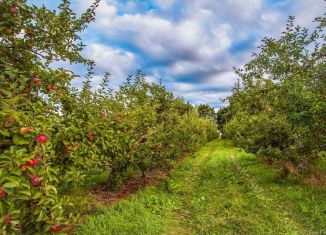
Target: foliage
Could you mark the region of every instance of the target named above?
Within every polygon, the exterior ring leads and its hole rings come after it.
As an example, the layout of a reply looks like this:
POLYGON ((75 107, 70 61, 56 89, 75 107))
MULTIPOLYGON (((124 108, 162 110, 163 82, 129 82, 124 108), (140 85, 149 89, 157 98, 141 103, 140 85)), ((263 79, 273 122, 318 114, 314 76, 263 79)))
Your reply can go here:
MULTIPOLYGON (((271 148, 278 153, 288 145, 290 141, 289 133, 290 127, 284 115, 275 116, 273 113, 261 113, 254 115, 249 116, 243 112, 237 114, 228 124, 225 128, 225 131, 240 145, 249 151, 254 153, 271 148), (262 122, 265 125, 261 125, 262 122)), ((271 156, 270 152, 267 156, 271 156)), ((275 157, 274 155, 271 157, 275 157)))
POLYGON ((215 117, 215 121, 217 126, 220 131, 223 131, 224 126, 231 120, 234 114, 231 108, 231 106, 227 106, 219 109, 216 113, 215 117))
POLYGON ((192 150, 207 140, 215 137, 214 126, 210 121, 200 119, 192 106, 185 104, 183 100, 175 97, 161 85, 148 84, 141 73, 136 74, 135 78, 129 77, 126 82, 118 91, 114 92, 108 86, 109 74, 105 74, 100 89, 93 91, 90 84, 94 63, 83 58, 80 53, 84 46, 78 34, 94 19, 94 11, 98 4, 97 0, 79 17, 71 10, 69 0, 63 0, 56 11, 29 5, 23 0, 0 1, 0 163, 0 225, 1 233, 43 234, 60 232, 67 223, 69 215, 62 210, 71 204, 57 192, 68 187, 80 187, 88 175, 104 171, 110 172, 108 188, 113 187, 128 168, 139 169, 143 174, 148 170, 159 165, 166 164, 188 151, 192 150), (54 69, 50 66, 53 61, 64 61, 72 63, 82 63, 89 68, 82 90, 74 89, 69 83, 75 76, 72 72, 62 69, 54 69))
POLYGON ((325 150, 326 132, 326 99, 325 92, 326 84, 325 75, 326 71, 325 60, 325 36, 324 32, 325 18, 321 17, 316 20, 316 28, 311 32, 304 28, 294 25, 294 17, 290 17, 285 31, 280 39, 265 38, 258 54, 254 54, 254 59, 242 68, 235 70, 241 80, 235 85, 232 95, 229 99, 231 109, 234 113, 234 117, 224 128, 227 136, 234 140, 241 146, 252 152, 268 157, 280 162, 282 166, 286 166, 285 162, 291 162, 297 172, 302 173, 307 169, 307 165, 319 156, 318 152, 325 150))
POLYGON ((9 0, 0 2, 0 91, 0 187, 6 194, 0 198, 0 224, 2 233, 17 231, 21 231, 26 234, 44 233, 48 231, 58 232, 61 228, 56 226, 64 222, 62 206, 65 202, 57 197, 58 170, 54 163, 53 159, 57 158, 55 132, 60 118, 58 106, 68 94, 66 89, 72 77, 70 73, 62 69, 54 70, 48 67, 50 62, 57 60, 68 60, 72 62, 87 62, 79 54, 83 47, 77 34, 85 28, 87 24, 93 20, 96 2, 83 14, 78 19, 69 8, 69 1, 63 1, 59 6, 59 12, 51 11, 43 7, 39 8, 28 5, 22 0, 9 0))
POLYGON ((215 118, 215 112, 214 108, 210 106, 207 104, 201 104, 197 106, 197 111, 200 117, 203 118, 214 120, 215 118))

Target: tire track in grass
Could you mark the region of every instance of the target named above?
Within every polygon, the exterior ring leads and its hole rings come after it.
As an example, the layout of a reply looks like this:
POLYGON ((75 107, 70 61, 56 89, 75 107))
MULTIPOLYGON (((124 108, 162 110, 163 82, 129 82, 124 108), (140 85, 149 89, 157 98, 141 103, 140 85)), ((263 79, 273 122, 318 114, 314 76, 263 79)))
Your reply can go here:
POLYGON ((169 218, 165 221, 167 222, 164 235, 197 234, 196 233, 189 224, 192 218, 190 217, 192 216, 191 211, 189 211, 190 204, 192 199, 196 193, 196 191, 194 188, 196 181, 200 172, 201 166, 205 164, 211 157, 215 146, 214 142, 213 142, 202 148, 200 152, 198 152, 197 156, 189 160, 178 169, 176 173, 172 178, 171 185, 174 181, 173 178, 182 179, 180 182, 176 182, 177 188, 171 193, 175 194, 174 198, 177 202, 177 207, 172 213, 167 216, 169 218))
POLYGON ((262 195, 263 189, 255 186, 254 183, 242 175, 232 156, 237 155, 240 151, 240 149, 230 146, 225 141, 219 141, 216 145, 216 149, 211 152, 211 157, 199 166, 203 169, 200 169, 193 188, 197 195, 193 195, 194 204, 185 204, 190 212, 188 224, 195 232, 192 234, 309 234, 297 225, 284 220, 285 216, 272 209, 270 199, 262 195))
MULTIPOLYGON (((104 210, 100 215, 96 215, 89 219, 79 230, 77 234, 84 235, 88 234, 105 235, 112 234, 117 235, 121 234, 130 235, 219 235, 229 234, 252 235, 286 235, 324 234, 314 232, 318 229, 324 231, 324 225, 318 219, 318 215, 312 214, 298 214, 298 208, 301 204, 301 200, 291 197, 295 193, 299 193, 307 188, 298 185, 292 190, 279 184, 273 183, 273 171, 260 164, 254 155, 248 154, 233 146, 228 141, 218 140, 210 143, 200 149, 194 157, 189 157, 171 173, 170 177, 166 179, 157 185, 149 187, 130 198, 104 210), (309 224, 304 224, 306 220, 309 224)), ((323 208, 321 204, 324 194, 313 192, 302 194, 318 198, 311 202, 305 200, 303 205, 309 208, 320 207, 319 213, 323 213, 323 208)), ((289 186, 294 186, 290 181, 289 186)))
POLYGON ((287 231, 292 234, 307 234, 309 233, 301 224, 294 220, 294 218, 290 218, 286 210, 276 205, 279 204, 275 202, 274 199, 266 195, 265 190, 261 187, 258 184, 252 177, 243 170, 236 160, 240 155, 238 154, 237 156, 231 155, 232 162, 234 169, 239 175, 248 185, 259 201, 266 209, 271 211, 275 216, 279 223, 284 225, 285 229, 284 230, 285 233, 287 231))

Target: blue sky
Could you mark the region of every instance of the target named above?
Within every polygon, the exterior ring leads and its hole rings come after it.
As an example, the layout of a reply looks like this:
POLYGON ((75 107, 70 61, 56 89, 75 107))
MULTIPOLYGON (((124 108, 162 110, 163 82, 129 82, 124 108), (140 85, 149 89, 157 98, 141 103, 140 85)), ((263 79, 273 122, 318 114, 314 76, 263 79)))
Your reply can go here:
MULTIPOLYGON (((151 0, 102 0, 97 12, 97 19, 82 35, 83 41, 87 46, 83 53, 86 58, 93 59, 97 65, 93 82, 94 88, 100 83, 102 74, 107 71, 112 74, 111 82, 114 87, 118 86, 128 74, 134 74, 137 69, 142 69, 146 74, 149 81, 156 82, 160 80, 170 90, 195 105, 202 103, 207 103, 217 108, 225 105, 219 100, 229 95, 232 86, 237 79, 231 67, 239 67, 248 62, 263 37, 268 36, 278 37, 284 28, 288 15, 295 15, 297 23, 309 28, 313 27, 312 19, 323 14, 326 5, 324 0, 151 0)), ((73 9, 79 14, 91 4, 92 0, 72 0, 73 9)), ((53 8, 58 4, 60 0, 33 0, 28 2, 38 5, 43 4, 53 8)), ((83 78, 78 78, 72 83, 78 87, 81 83, 83 78)), ((75 65, 72 70, 81 71, 75 65)))

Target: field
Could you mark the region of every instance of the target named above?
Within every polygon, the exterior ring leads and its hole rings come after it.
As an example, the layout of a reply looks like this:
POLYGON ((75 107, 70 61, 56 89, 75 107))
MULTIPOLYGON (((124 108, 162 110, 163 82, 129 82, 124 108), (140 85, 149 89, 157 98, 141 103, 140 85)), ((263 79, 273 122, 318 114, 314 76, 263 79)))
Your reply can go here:
POLYGON ((326 195, 324 190, 300 182, 293 177, 286 180, 280 180, 278 174, 264 163, 260 163, 255 155, 247 153, 240 149, 233 146, 229 141, 217 140, 210 143, 203 147, 194 155, 188 158, 171 173, 170 177, 160 182, 155 186, 151 186, 127 199, 109 208, 103 207, 97 215, 91 217, 84 223, 76 228, 75 234, 94 234, 98 235, 105 234, 188 234, 326 234, 326 195))

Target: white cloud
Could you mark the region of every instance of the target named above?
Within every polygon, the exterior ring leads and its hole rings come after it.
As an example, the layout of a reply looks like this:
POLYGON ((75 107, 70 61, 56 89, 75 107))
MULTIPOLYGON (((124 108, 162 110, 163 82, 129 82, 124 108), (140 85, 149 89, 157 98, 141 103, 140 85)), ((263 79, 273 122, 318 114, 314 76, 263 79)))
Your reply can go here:
POLYGON ((173 75, 175 76, 188 74, 199 70, 201 65, 199 65, 195 63, 187 61, 178 61, 171 65, 170 70, 171 75, 173 75))
POLYGON ((182 93, 182 96, 187 100, 191 102, 196 105, 205 103, 213 106, 221 106, 223 102, 220 100, 223 99, 231 94, 231 92, 218 92, 220 93, 212 92, 204 92, 198 91, 200 92, 190 92, 182 93))
POLYGON ((222 92, 227 90, 235 84, 236 78, 235 74, 231 71, 226 72, 218 73, 217 73, 210 75, 206 78, 200 79, 200 82, 182 82, 174 81, 169 84, 170 87, 174 90, 180 92, 192 92, 200 90, 203 91, 211 91, 222 92))
POLYGON ((112 75, 113 83, 117 84, 122 80, 126 78, 127 75, 134 72, 139 66, 136 56, 132 53, 127 51, 122 50, 113 48, 106 45, 93 43, 95 44, 90 44, 87 48, 85 52, 85 56, 89 59, 94 60, 98 69, 102 72, 110 72, 112 75))
POLYGON ((154 0, 154 1, 161 9, 166 10, 170 8, 174 3, 176 1, 172 0, 154 0))
POLYGON ((231 29, 230 24, 220 24, 211 26, 209 29, 199 21, 195 19, 184 19, 179 22, 174 22, 156 15, 150 14, 126 14, 120 15, 116 14, 115 8, 110 6, 104 2, 102 8, 97 15, 98 20, 95 24, 97 28, 102 30, 109 38, 114 38, 117 40, 126 40, 130 42, 147 54, 158 59, 164 59, 179 56, 189 59, 206 57, 213 58, 216 54, 226 50, 230 44, 231 40, 228 33, 231 29), (109 13, 105 14, 106 10, 109 13))
POLYGON ((214 74, 208 77, 207 82, 207 83, 212 84, 212 86, 225 88, 232 87, 236 81, 237 80, 236 77, 235 73, 232 71, 229 71, 221 73, 215 74, 214 74))
POLYGON ((198 1, 194 0, 188 1, 190 0, 183 0, 183 4, 187 13, 187 17, 191 17, 194 13, 198 11, 198 9, 203 9, 214 12, 214 15, 219 17, 220 19, 222 18, 234 21, 255 21, 260 12, 262 5, 262 0, 221 0, 217 1, 205 0, 198 1))
MULTIPOLYGON (((97 21, 93 24, 90 31, 95 27, 101 38, 91 36, 87 38, 90 45, 86 51, 87 56, 95 59, 100 70, 111 72, 120 79, 142 65, 149 72, 148 81, 158 81, 159 77, 177 94, 194 103, 219 103, 218 99, 229 94, 226 90, 231 88, 235 80, 235 76, 232 71, 232 66, 240 66, 249 61, 252 52, 264 36, 278 37, 283 29, 288 15, 297 15, 297 23, 310 26, 313 18, 322 14, 325 10, 325 2, 321 0, 285 0, 278 3, 272 4, 264 0, 221 0, 217 1, 207 0, 153 0, 158 9, 146 10, 147 2, 139 0, 120 1, 116 0, 102 0, 100 6, 97 10, 97 21), (124 47, 117 49, 97 42, 103 43, 106 39, 117 41, 131 45, 140 52, 137 56, 124 47), (230 49, 238 43, 249 40, 252 46, 246 45, 243 50, 236 50, 231 53, 230 49), (192 83, 181 81, 181 77, 188 77, 194 78, 192 83), (138 59, 145 58, 144 62, 138 59)), ((90 4, 91 0, 80 1, 74 0, 80 9, 84 9, 90 4)))
POLYGON ((152 83, 158 83, 159 82, 159 78, 156 77, 152 75, 146 75, 145 78, 147 82, 152 83))
POLYGON ((324 0, 292 0, 291 3, 293 4, 292 7, 292 11, 293 13, 296 17, 296 23, 300 25, 308 27, 309 26, 311 26, 312 22, 315 17, 322 16, 325 12, 326 5, 324 0))
POLYGON ((170 86, 172 89, 177 91, 181 93, 186 92, 192 91, 197 89, 196 85, 182 82, 174 82, 170 84, 170 86))
POLYGON ((229 12, 232 16, 237 17, 242 20, 248 20, 246 21, 257 20, 256 16, 260 13, 260 11, 262 4, 262 0, 245 0, 247 1, 239 0, 227 0, 225 10, 226 8, 226 12, 229 12))
POLYGON ((266 24, 273 24, 278 22, 280 17, 279 13, 277 12, 270 11, 270 12, 263 13, 261 16, 261 18, 265 25, 266 24))

